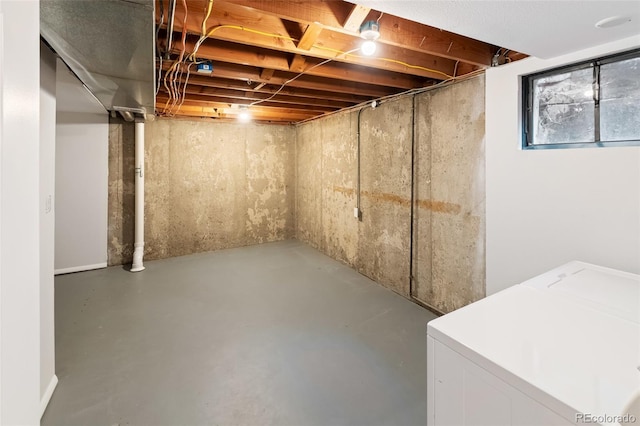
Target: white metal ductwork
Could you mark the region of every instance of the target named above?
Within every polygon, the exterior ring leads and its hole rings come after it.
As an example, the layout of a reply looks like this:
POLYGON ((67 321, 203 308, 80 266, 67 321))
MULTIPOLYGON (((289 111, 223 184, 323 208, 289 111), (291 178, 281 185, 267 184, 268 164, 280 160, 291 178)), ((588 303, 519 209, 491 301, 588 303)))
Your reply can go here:
POLYGON ((144 245, 144 119, 136 119, 135 124, 135 234, 133 260, 131 272, 138 272, 146 269, 143 265, 144 245))
POLYGON ((117 110, 117 106, 155 111, 155 49, 154 0, 93 0, 89 1, 67 0, 44 0, 40 2, 40 34, 108 111, 117 110))

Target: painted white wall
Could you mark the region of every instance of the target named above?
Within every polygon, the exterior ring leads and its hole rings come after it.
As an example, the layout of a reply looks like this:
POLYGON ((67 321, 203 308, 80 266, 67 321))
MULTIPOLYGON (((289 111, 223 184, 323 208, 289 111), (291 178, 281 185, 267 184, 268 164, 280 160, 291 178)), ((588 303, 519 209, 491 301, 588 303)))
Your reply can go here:
POLYGON ((0 2, 0 117, 0 332, 0 425, 39 425, 40 413, 40 308, 39 235, 40 229, 39 206, 39 122, 40 78, 39 1, 4 1, 0 2))
POLYGON ((54 237, 55 221, 54 217, 55 161, 56 101, 56 55, 41 41, 40 46, 40 207, 39 211, 40 225, 40 379, 41 412, 44 412, 57 383, 55 372, 54 284, 54 237))
POLYGON ((107 208, 108 186, 108 114, 102 106, 69 70, 63 62, 59 60, 57 76, 57 106, 55 188, 56 195, 55 240, 55 273, 65 273, 107 267, 107 208))
POLYGON ((565 149, 524 151, 520 149, 520 76, 547 69, 640 46, 640 37, 634 37, 546 60, 530 58, 486 71, 486 227, 487 295, 491 294, 572 260, 579 260, 636 273, 640 273, 640 147, 565 149))

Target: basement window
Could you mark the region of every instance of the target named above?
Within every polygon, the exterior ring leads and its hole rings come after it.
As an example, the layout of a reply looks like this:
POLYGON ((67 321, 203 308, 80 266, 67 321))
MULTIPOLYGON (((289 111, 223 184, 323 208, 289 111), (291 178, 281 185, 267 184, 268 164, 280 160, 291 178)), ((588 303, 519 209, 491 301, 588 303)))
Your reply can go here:
POLYGON ((640 49, 605 57, 551 70, 529 75, 523 77, 523 149, 619 146, 640 145, 640 49))

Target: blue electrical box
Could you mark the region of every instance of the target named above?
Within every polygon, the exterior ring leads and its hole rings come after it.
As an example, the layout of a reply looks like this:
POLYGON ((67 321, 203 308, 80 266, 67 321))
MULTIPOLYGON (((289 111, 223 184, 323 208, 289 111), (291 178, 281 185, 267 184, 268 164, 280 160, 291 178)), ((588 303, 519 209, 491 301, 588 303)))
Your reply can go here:
POLYGON ((210 62, 204 62, 202 63, 198 63, 197 66, 197 71, 198 73, 211 74, 213 71, 213 64, 210 62))

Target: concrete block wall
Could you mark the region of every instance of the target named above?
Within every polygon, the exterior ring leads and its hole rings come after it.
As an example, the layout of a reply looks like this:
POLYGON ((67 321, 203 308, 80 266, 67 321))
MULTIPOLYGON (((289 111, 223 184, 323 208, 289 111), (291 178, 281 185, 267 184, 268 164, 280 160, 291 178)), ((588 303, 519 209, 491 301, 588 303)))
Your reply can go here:
MULTIPOLYGON (((293 238, 294 231, 295 186, 294 182, 295 130, 292 126, 242 125, 196 121, 158 119, 145 125, 145 259, 150 260, 293 238)), ((126 264, 132 261, 134 192, 134 138, 133 124, 116 119, 110 121, 109 174, 109 229, 108 252, 110 265, 126 264)))
POLYGON ((483 297, 485 290, 484 133, 484 76, 475 78, 420 94, 413 98, 408 96, 384 103, 376 109, 367 108, 361 112, 342 113, 298 126, 296 154, 297 171, 296 237, 336 259, 344 262, 383 285, 406 297, 412 297, 442 312, 449 312, 483 297), (362 217, 359 222, 353 215, 357 194, 357 147, 358 121, 360 121, 360 192, 362 217), (412 138, 414 151, 413 174, 413 237, 411 236, 412 138), (410 284, 410 269, 414 271, 410 284))

